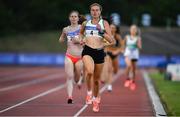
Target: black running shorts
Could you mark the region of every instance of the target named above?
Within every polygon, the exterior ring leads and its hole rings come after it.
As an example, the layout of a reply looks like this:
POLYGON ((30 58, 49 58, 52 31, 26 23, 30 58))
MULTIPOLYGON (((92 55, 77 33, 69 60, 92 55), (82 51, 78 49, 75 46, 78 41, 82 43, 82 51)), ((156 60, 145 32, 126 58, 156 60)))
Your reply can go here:
POLYGON ((86 45, 85 45, 83 50, 82 53, 82 57, 86 55, 87 55, 91 56, 94 61, 95 64, 99 64, 104 63, 104 58, 105 56, 104 49, 100 48, 102 49, 94 49, 86 45))

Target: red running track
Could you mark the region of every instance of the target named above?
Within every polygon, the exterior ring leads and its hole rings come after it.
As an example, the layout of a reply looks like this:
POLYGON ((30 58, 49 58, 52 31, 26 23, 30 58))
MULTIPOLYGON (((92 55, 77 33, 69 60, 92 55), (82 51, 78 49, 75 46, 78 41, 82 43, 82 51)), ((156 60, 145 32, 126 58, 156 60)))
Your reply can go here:
POLYGON ((85 105, 86 87, 84 84, 80 90, 75 86, 73 95, 74 99, 74 104, 67 104, 67 97, 65 85, 65 74, 63 68, 59 67, 0 67, 0 116, 154 116, 152 105, 150 101, 146 87, 140 71, 138 72, 137 83, 137 89, 134 91, 129 90, 128 88, 124 88, 123 85, 125 78, 121 71, 115 77, 115 81, 113 84, 113 91, 108 93, 105 89, 105 85, 101 85, 101 94, 102 100, 100 106, 100 112, 96 113, 92 112, 92 105, 85 105))

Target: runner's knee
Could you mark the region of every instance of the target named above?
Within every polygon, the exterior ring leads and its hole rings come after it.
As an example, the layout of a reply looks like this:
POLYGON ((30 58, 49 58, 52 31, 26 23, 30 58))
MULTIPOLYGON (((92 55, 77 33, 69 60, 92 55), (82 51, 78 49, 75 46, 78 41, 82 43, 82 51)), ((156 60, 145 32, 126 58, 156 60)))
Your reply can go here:
POLYGON ((72 80, 74 76, 72 75, 67 75, 67 80, 72 80))
POLYGON ((91 77, 93 74, 93 72, 89 71, 87 71, 87 76, 91 77))
POLYGON ((95 86, 99 85, 99 80, 94 80, 94 85, 97 85, 95 86))

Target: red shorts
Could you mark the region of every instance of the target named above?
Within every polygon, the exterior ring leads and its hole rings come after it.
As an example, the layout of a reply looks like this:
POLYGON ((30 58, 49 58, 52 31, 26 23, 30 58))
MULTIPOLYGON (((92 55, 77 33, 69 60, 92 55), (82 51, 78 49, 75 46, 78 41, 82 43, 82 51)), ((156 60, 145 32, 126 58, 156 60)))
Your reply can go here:
POLYGON ((67 53, 66 52, 66 57, 70 58, 73 63, 75 64, 77 61, 81 60, 81 57, 75 57, 67 53))

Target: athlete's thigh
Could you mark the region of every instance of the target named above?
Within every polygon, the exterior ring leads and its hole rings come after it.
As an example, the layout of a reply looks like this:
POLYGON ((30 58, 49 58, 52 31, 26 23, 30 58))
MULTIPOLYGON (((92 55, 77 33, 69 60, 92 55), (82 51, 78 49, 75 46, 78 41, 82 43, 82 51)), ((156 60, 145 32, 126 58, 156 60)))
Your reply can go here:
POLYGON ((114 70, 117 72, 118 68, 119 68, 119 64, 118 57, 115 58, 115 60, 114 58, 112 62, 114 70))
POLYGON ((111 71, 113 69, 112 60, 110 56, 107 56, 108 69, 108 71, 111 71))
POLYGON ((107 55, 105 58, 104 65, 102 69, 101 75, 101 79, 102 81, 106 81, 108 77, 108 60, 107 55))
POLYGON ((137 61, 132 61, 133 68, 134 67, 136 67, 137 61))
POLYGON ((108 72, 109 60, 109 56, 107 56, 103 59, 105 60, 104 63, 103 68, 103 72, 108 72))
POLYGON ((76 74, 80 74, 82 72, 83 68, 83 64, 82 60, 80 60, 76 62, 75 65, 75 72, 76 74))
POLYGON ((87 55, 84 55, 82 59, 83 60, 83 64, 86 72, 89 73, 93 73, 94 71, 94 62, 91 56, 87 55))
POLYGON ((130 61, 129 57, 126 56, 125 58, 125 62, 128 67, 132 66, 131 65, 131 59, 130 61))
POLYGON ((67 57, 65 57, 65 69, 66 75, 70 77, 74 77, 74 65, 72 61, 67 57))
POLYGON ((95 64, 94 77, 94 79, 99 79, 101 75, 104 63, 100 63, 102 64, 95 64))

